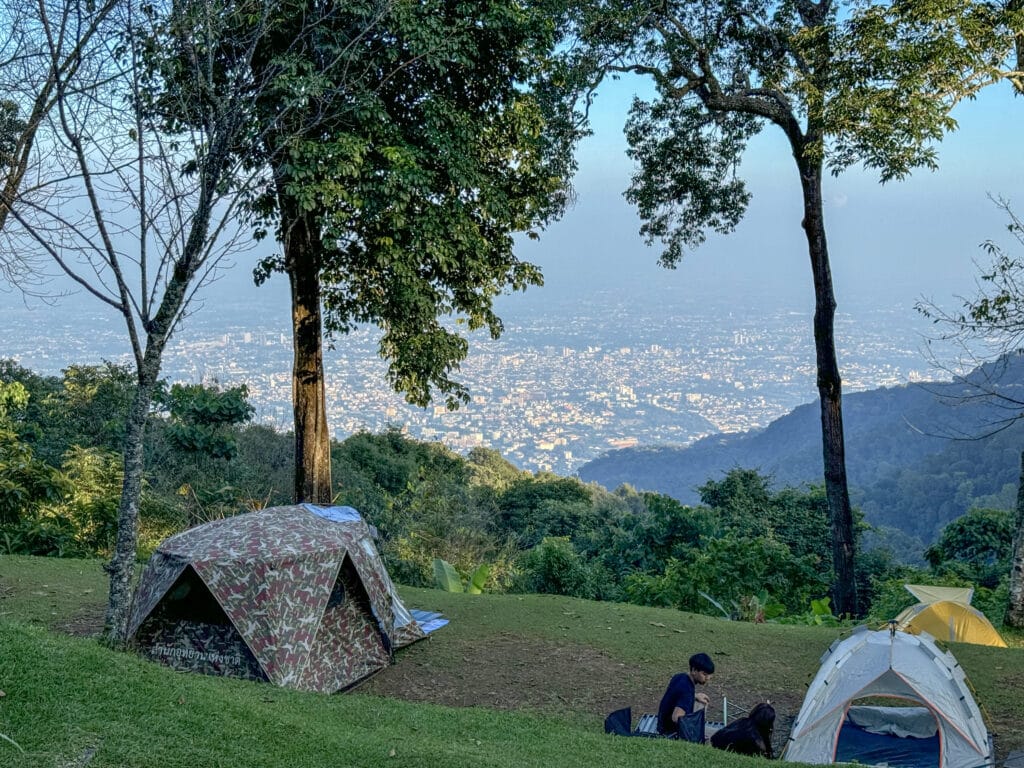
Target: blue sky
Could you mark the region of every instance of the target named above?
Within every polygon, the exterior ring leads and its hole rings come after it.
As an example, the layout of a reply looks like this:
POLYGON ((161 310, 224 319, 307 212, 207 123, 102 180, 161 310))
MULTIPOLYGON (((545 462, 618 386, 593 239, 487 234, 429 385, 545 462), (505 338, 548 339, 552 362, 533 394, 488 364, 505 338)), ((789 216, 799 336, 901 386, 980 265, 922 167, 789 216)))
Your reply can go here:
MULTIPOLYGON (((632 169, 622 131, 632 94, 645 83, 632 79, 603 85, 592 113, 594 134, 580 147, 576 205, 536 243, 525 243, 520 255, 543 266, 547 278, 546 293, 574 290, 573 283, 612 289, 625 283, 669 285, 695 295, 733 291, 738 299, 767 294, 811 308, 813 296, 801 219, 799 186, 792 158, 779 130, 770 126, 749 145, 742 170, 754 197, 740 228, 728 236, 712 234, 702 247, 689 254, 675 271, 656 266, 660 248, 646 246, 638 232, 640 220, 623 197, 632 169)), ((963 103, 954 113, 961 127, 940 145, 939 171, 920 171, 906 181, 880 185, 874 175, 856 168, 825 183, 826 221, 839 309, 853 311, 863 303, 895 302, 911 311, 915 300, 923 295, 942 303, 954 303, 954 295, 972 292, 976 270, 971 260, 983 256, 978 244, 989 238, 1004 239, 1005 220, 987 195, 1001 195, 1013 201, 1024 178, 1024 158, 1019 150, 1019 120, 1024 102, 1013 97, 1007 85, 985 90, 977 101, 963 103)))
MULTIPOLYGON (((594 134, 580 146, 576 204, 536 242, 521 239, 519 256, 544 268, 546 286, 500 300, 499 313, 508 320, 536 313, 548 300, 570 301, 627 289, 637 301, 654 301, 667 288, 691 299, 711 296, 812 311, 813 295, 805 241, 800 226, 801 204, 795 166, 780 131, 770 126, 749 145, 742 170, 754 197, 739 229, 730 235, 712 234, 673 271, 658 266, 659 246, 647 247, 638 233, 640 222, 634 209, 622 198, 632 171, 622 130, 634 91, 649 87, 635 78, 604 83, 592 111, 594 134)), ((949 307, 957 306, 955 295, 972 293, 977 271, 971 259, 984 258, 978 244, 989 238, 1008 243, 1004 217, 987 195, 1009 197, 1024 214, 1024 161, 1019 148, 1019 121, 1024 105, 1005 85, 984 90, 978 100, 960 105, 955 114, 961 126, 939 146, 940 166, 937 172, 920 171, 906 181, 880 185, 874 175, 855 169, 825 183, 826 220, 839 312, 854 314, 863 306, 897 306, 913 318, 915 301, 923 296, 949 307)), ((229 293, 234 301, 251 302, 264 318, 272 315, 287 330, 289 313, 287 282, 280 274, 258 290, 251 283, 251 257, 243 256, 225 279, 202 291, 207 299, 229 293)), ((265 242, 256 248, 261 256, 273 245, 265 242)), ((85 295, 77 301, 97 303, 85 295)))
MULTIPOLYGON (((770 126, 747 147, 742 173, 754 195, 744 220, 732 235, 711 234, 705 244, 687 256, 674 271, 658 266, 659 246, 648 247, 638 233, 640 220, 623 196, 633 170, 622 131, 634 91, 647 85, 633 78, 603 85, 592 113, 594 133, 580 146, 576 204, 537 241, 520 240, 518 256, 543 267, 545 286, 498 300, 498 310, 508 327, 541 314, 548 303, 599 302, 619 293, 650 308, 666 300, 666 289, 683 301, 712 299, 716 308, 733 301, 738 305, 812 313, 814 301, 806 243, 802 232, 800 191, 792 157, 780 131, 770 126)), ((922 296, 950 309, 960 306, 956 296, 973 294, 977 270, 973 260, 985 258, 979 244, 990 238, 1013 247, 1005 231, 1006 219, 987 195, 1006 196, 1024 214, 1024 158, 1018 147, 1019 120, 1024 101, 1013 96, 1008 86, 997 86, 955 110, 960 127, 939 145, 939 171, 921 170, 907 180, 880 185, 874 175, 856 168, 825 182, 826 220, 838 312, 853 319, 836 343, 841 348, 856 344, 858 313, 881 306, 899 311, 900 319, 891 343, 924 348, 923 337, 934 335, 934 328, 913 307, 922 296)), ((222 282, 204 291, 207 297, 229 291, 236 301, 250 302, 264 320, 272 319, 286 332, 289 326, 288 282, 279 274, 258 290, 251 285, 250 268, 243 260, 222 282)), ((922 371, 931 368, 922 352, 922 371)))

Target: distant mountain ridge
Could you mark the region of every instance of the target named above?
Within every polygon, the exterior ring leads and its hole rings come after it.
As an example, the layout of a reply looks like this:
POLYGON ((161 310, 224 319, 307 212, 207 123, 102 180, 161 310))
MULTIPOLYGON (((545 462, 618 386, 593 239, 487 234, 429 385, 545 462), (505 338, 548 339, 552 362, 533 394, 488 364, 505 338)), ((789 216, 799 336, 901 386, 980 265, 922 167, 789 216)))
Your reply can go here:
MULTIPOLYGON (((847 467, 853 501, 872 525, 895 528, 925 544, 934 541, 944 524, 976 506, 1013 508, 1024 446, 1024 420, 1007 422, 1008 417, 1024 413, 1024 356, 1014 354, 975 369, 960 381, 912 384, 848 394, 844 398, 847 467)), ((709 436, 689 446, 632 448, 613 451, 580 467, 579 478, 613 488, 622 484, 670 495, 689 505, 700 501, 696 488, 736 467, 752 468, 772 477, 777 487, 823 482, 819 409, 817 401, 800 406, 762 429, 750 432, 709 436)))

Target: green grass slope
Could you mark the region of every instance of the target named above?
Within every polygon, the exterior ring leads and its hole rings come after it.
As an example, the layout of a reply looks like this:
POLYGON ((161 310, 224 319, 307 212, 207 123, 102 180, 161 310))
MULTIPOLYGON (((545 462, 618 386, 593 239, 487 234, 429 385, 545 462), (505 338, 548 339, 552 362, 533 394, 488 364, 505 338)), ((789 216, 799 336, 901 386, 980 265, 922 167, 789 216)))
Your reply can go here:
MULTIPOLYGON (((456 595, 430 590, 401 590, 411 605, 444 611, 453 622, 428 639, 398 653, 397 663, 350 694, 331 696, 293 692, 266 685, 178 673, 131 655, 111 652, 92 638, 66 635, 61 628, 82 628, 85 618, 95 622, 106 596, 99 562, 3 557, 0 561, 0 731, 24 751, 0 739, 0 766, 222 766, 226 768, 328 766, 668 766, 698 760, 709 768, 743 768, 750 759, 674 742, 606 737, 600 729, 604 714, 618 706, 633 705, 635 713, 653 708, 670 674, 684 667, 690 652, 708 650, 720 667, 709 689, 716 703, 725 697, 747 705, 771 697, 783 717, 795 715, 821 654, 838 633, 836 629, 736 623, 672 611, 544 596, 456 595)), ((976 686, 978 701, 988 714, 1000 754, 1024 745, 1024 651, 957 645, 952 648, 976 686)))
MULTIPOLYGON (((93 641, 64 637, 18 623, 4 622, 0 624, 0 676, 6 691, 0 710, 0 726, 25 752, 3 745, 3 765, 167 766, 247 766, 443 766, 654 766, 678 764, 680 745, 613 738, 549 718, 476 709, 458 710, 364 695, 330 696, 296 693, 261 685, 182 674, 106 650, 93 641)), ((706 755, 709 768, 736 764, 725 756, 706 755)))

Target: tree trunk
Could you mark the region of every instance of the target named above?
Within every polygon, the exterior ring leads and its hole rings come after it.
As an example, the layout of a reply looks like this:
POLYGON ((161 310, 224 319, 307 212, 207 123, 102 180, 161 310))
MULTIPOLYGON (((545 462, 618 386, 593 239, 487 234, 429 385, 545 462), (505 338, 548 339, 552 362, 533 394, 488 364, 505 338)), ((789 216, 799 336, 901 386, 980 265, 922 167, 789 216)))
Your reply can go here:
POLYGON ((1008 626, 1019 629, 1024 629, 1024 452, 1021 453, 1021 469, 1016 506, 1015 523, 1010 574, 1009 579, 1009 600, 1003 622, 1008 626))
POLYGON ((830 268, 824 223, 821 184, 821 163, 798 156, 804 205, 803 227, 807 237, 815 295, 814 333, 821 418, 824 478, 831 525, 832 553, 835 580, 832 586, 833 605, 837 615, 858 615, 852 508, 850 504, 845 462, 845 450, 841 398, 841 381, 834 342, 834 320, 836 304, 830 268))
POLYGON ((283 241, 286 268, 289 278, 291 290, 293 333, 293 399, 295 450, 294 501, 329 504, 332 500, 330 441, 327 422, 323 363, 319 273, 320 263, 320 236, 313 216, 299 211, 295 201, 282 195, 280 199, 284 234, 283 241))
MULTIPOLYGON (((210 159, 205 181, 205 189, 196 208, 182 255, 176 259, 155 316, 141 323, 147 330, 144 349, 140 351, 131 319, 127 323, 136 355, 137 387, 128 415, 123 458, 124 472, 114 555, 106 569, 110 576, 110 586, 104 633, 107 643, 122 648, 127 642, 132 606, 132 594, 137 552, 139 515, 144 473, 144 438, 147 419, 160 372, 163 353, 183 307, 188 301, 187 292, 201 264, 214 197, 211 193, 221 176, 227 156, 223 147, 226 136, 211 147, 209 158, 220 158, 219 166, 210 159)), ((122 307, 127 317, 130 310, 126 292, 122 292, 122 307)))
POLYGON ((159 372, 159 362, 154 363, 147 357, 143 370, 139 372, 139 382, 128 415, 123 456, 124 466, 123 483, 118 515, 115 549, 112 559, 105 567, 110 577, 108 604, 105 619, 104 635, 108 643, 115 647, 122 647, 127 643, 132 604, 132 593, 137 553, 139 513, 144 470, 144 434, 154 386, 159 372))

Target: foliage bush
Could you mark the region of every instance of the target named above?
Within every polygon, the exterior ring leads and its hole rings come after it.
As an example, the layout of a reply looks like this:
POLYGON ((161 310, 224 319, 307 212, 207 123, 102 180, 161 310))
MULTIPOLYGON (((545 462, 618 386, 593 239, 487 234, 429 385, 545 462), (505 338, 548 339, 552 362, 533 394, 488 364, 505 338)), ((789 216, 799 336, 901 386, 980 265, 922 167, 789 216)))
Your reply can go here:
POLYGON ((601 573, 594 570, 575 549, 568 537, 546 537, 539 544, 522 554, 517 562, 518 574, 513 583, 511 592, 552 594, 591 599, 597 598, 602 590, 601 573))
POLYGON ((655 607, 670 607, 673 603, 673 595, 666 575, 641 572, 634 572, 625 577, 622 587, 623 594, 626 601, 637 605, 655 607))
POLYGON ((788 611, 798 610, 808 603, 811 598, 826 593, 828 586, 811 557, 795 557, 790 548, 775 540, 762 536, 752 538, 730 533, 723 537, 707 539, 683 558, 671 560, 664 570, 664 581, 658 586, 658 594, 672 606, 688 611, 709 613, 709 600, 700 593, 711 596, 722 605, 740 605, 743 600, 765 592, 772 597, 771 602, 781 602, 788 611))
POLYGON ((827 626, 837 626, 852 625, 856 620, 848 618, 841 618, 833 615, 829 596, 818 599, 810 600, 809 609, 802 613, 791 614, 772 619, 776 623, 794 625, 827 626))
POLYGON ((998 586, 993 589, 979 587, 975 593, 972 605, 985 614, 996 629, 1002 629, 1009 601, 1009 575, 1003 577, 998 586))
POLYGON ((1008 510, 972 509, 962 516, 948 523, 943 529, 937 542, 925 550, 925 558, 936 573, 960 577, 979 586, 991 589, 998 587, 1000 581, 1009 571, 1013 533, 1013 518, 1008 510))
POLYGON ((74 522, 64 515, 43 513, 23 517, 16 524, 4 526, 0 533, 0 541, 6 554, 19 554, 52 557, 84 557, 91 554, 88 549, 82 546, 77 537, 78 529, 74 522))
POLYGON ((574 537, 588 532, 602 522, 596 515, 590 489, 575 479, 543 474, 537 477, 526 477, 515 482, 498 498, 500 531, 517 536, 523 548, 529 549, 549 537, 574 537))
POLYGON ((513 579, 515 550, 511 545, 497 546, 493 540, 474 531, 462 530, 453 531, 447 538, 439 539, 424 531, 414 530, 397 539, 380 542, 380 550, 393 579, 410 586, 429 587, 435 585, 434 560, 439 558, 450 563, 464 581, 482 564, 488 564, 489 572, 484 587, 489 592, 505 592, 513 579))
POLYGON ((84 552, 92 554, 109 554, 113 547, 116 535, 117 516, 123 478, 121 456, 102 448, 84 448, 74 445, 65 455, 62 468, 72 487, 70 497, 63 507, 75 529, 75 537, 84 552))
POLYGON ((490 573, 490 566, 485 563, 480 565, 465 578, 460 575, 451 564, 440 558, 435 558, 433 565, 435 581, 435 587, 449 592, 473 594, 481 594, 485 589, 490 573))
MULTIPOLYGON (((354 505, 379 532, 379 547, 395 580, 412 585, 433 586, 435 558, 449 562, 464 582, 482 563, 489 567, 487 591, 530 591, 680 608, 712 615, 725 613, 749 620, 772 620, 784 609, 786 621, 822 622, 823 614, 806 607, 825 594, 832 578, 826 497, 821 486, 772 490, 772 480, 753 470, 737 468, 700 486, 701 504, 687 507, 670 497, 623 486, 611 492, 575 479, 520 471, 493 450, 477 447, 464 458, 439 444, 412 440, 393 427, 380 434, 359 433, 332 445, 332 465, 339 484, 335 503, 354 505)), ((108 554, 112 540, 121 486, 120 444, 132 377, 116 365, 70 367, 62 377, 40 377, 0 359, 0 550, 53 555, 108 554)), ((294 449, 291 438, 263 426, 240 423, 250 414, 244 391, 195 386, 167 390, 159 399, 147 429, 145 488, 140 519, 139 557, 147 557, 162 539, 188 525, 290 500, 294 449)), ((975 604, 998 626, 1005 606, 1012 521, 1007 511, 975 509, 947 526, 928 552, 928 569, 898 563, 891 549, 912 544, 858 524, 857 531, 891 547, 859 548, 857 570, 864 614, 881 622, 914 601, 901 585, 908 582, 975 585, 975 604)))

